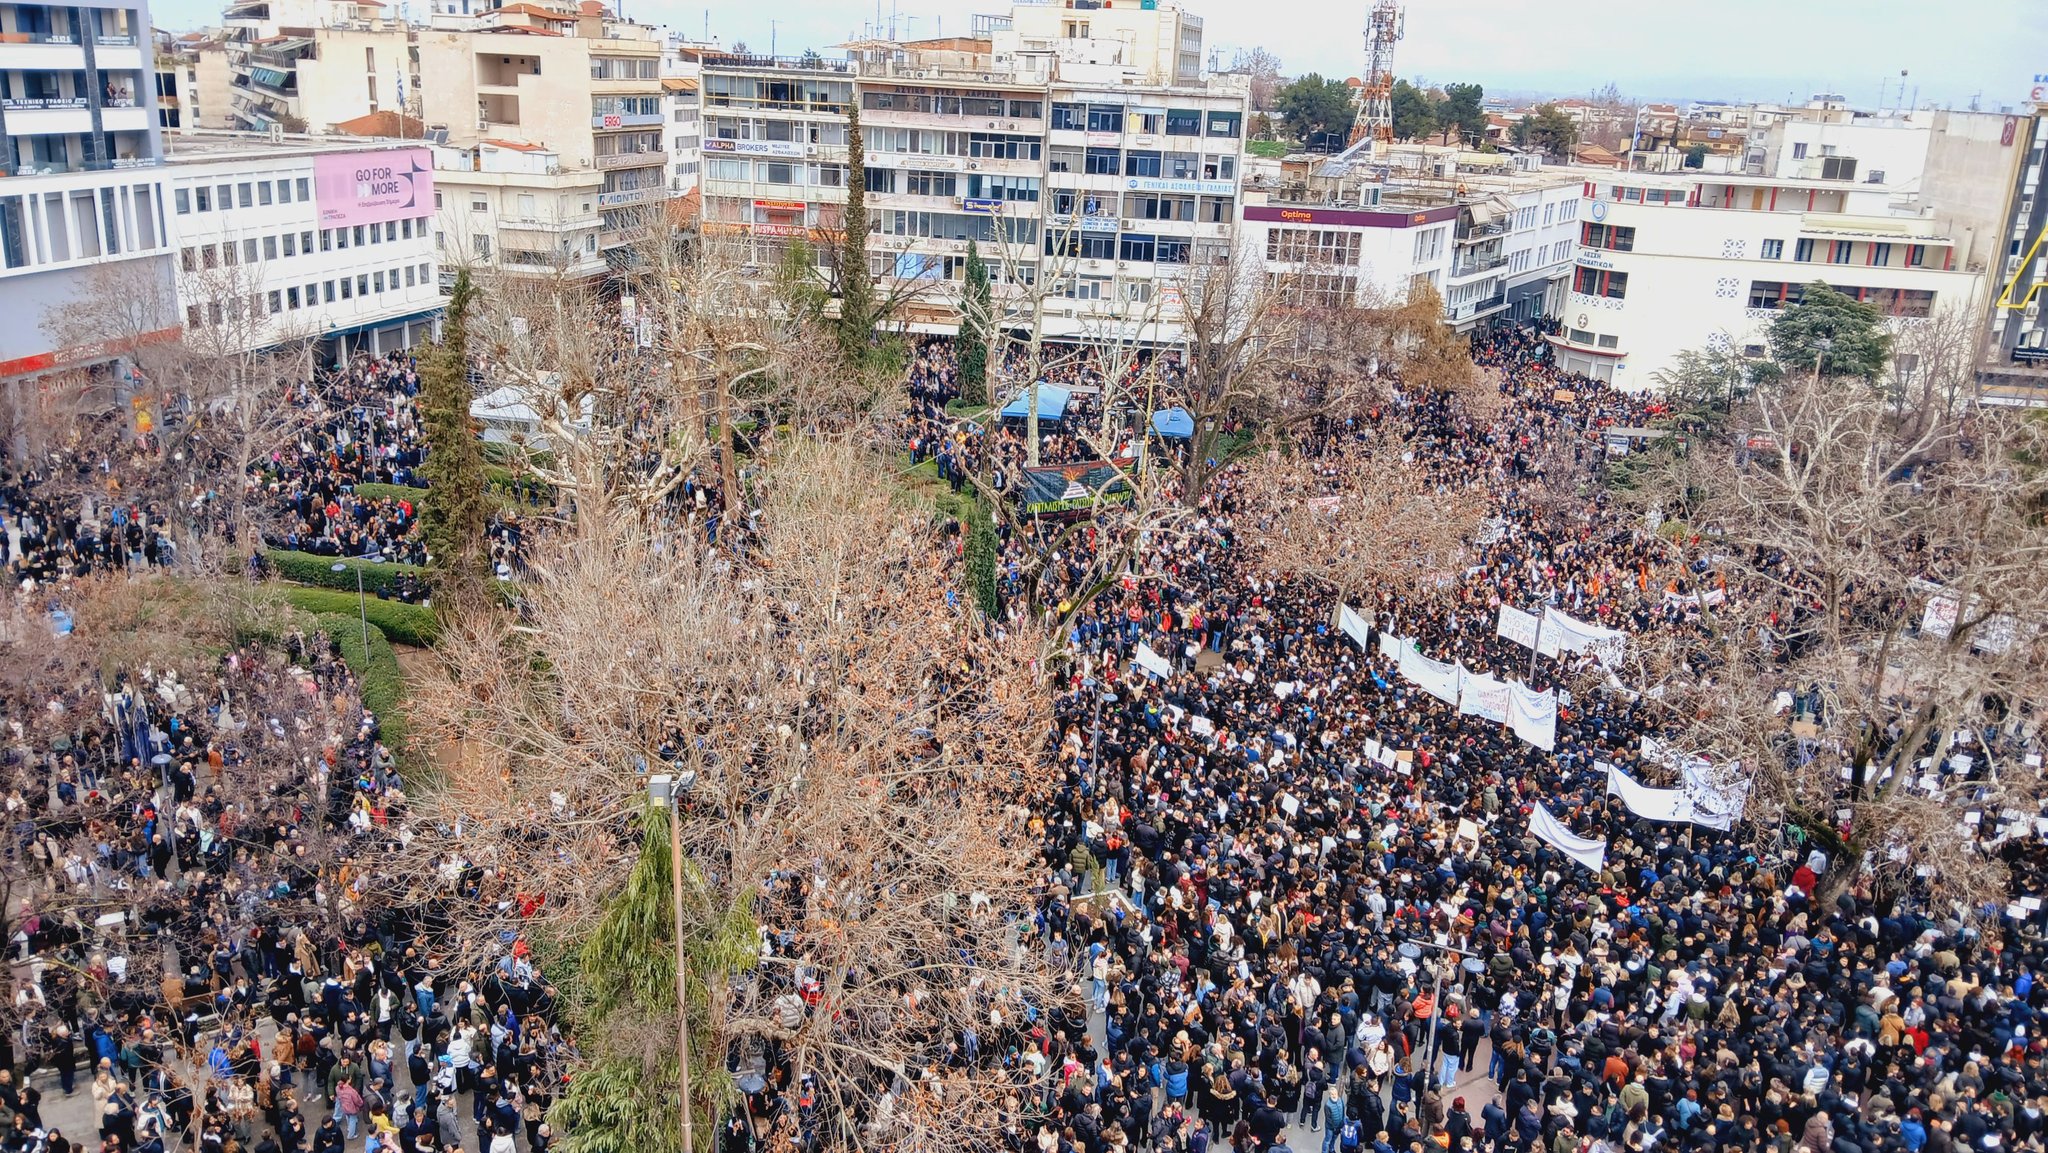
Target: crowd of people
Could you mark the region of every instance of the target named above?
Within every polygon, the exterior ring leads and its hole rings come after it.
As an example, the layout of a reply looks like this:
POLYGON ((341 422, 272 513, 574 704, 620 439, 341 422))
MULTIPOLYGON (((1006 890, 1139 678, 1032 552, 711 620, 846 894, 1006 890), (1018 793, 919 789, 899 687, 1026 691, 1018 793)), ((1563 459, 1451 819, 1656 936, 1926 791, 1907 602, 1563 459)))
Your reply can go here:
MULTIPOLYGON (((1662 736, 1655 713, 1623 692, 1566 697, 1549 753, 1404 681, 1371 635, 1363 645, 1335 627, 1329 591, 1264 565, 1245 518, 1266 505, 1240 470, 1219 475, 1191 532, 1161 533, 1122 583, 1073 615, 1067 641, 1075 661, 1052 744, 1063 790, 1041 825, 1050 887, 1040 924, 1048 956, 1086 989, 1096 1024, 1069 1022, 1044 1042, 1051 1074, 1019 1105, 1012 1145, 1057 1153, 1318 1147, 1324 1153, 1803 1150, 1830 1153, 2048 1148, 2048 1050, 2038 1035, 2043 938, 1996 914, 1975 918, 1883 892, 1789 829, 1683 827, 1637 819, 1604 789, 1609 764, 1646 777, 1641 738, 1662 736), (1538 800, 1570 827, 1609 840, 1603 867, 1590 871, 1530 832, 1528 813, 1538 800), (1164 679, 1132 667, 1141 642, 1172 663, 1164 679)), ((1405 395, 1310 440, 1333 452, 1354 439, 1390 445, 1427 463, 1437 482, 1484 491, 1494 528, 1466 571, 1426 600, 1383 591, 1356 606, 1433 657, 1561 688, 1577 671, 1495 635, 1497 608, 1556 609, 1634 633, 1684 625, 1697 609, 1643 577, 1644 535, 1585 480, 1603 458, 1602 428, 1645 422, 1652 403, 1558 371, 1535 334, 1508 330, 1474 350, 1506 394, 1497 418, 1476 420, 1448 395, 1405 395)), ((1038 599, 1048 606, 1096 579, 1089 533, 1062 536, 1038 599)), ((2019 876, 2041 875, 2033 841, 2005 847, 2019 876)), ((1017 531, 1019 549, 1053 539, 1017 531)))

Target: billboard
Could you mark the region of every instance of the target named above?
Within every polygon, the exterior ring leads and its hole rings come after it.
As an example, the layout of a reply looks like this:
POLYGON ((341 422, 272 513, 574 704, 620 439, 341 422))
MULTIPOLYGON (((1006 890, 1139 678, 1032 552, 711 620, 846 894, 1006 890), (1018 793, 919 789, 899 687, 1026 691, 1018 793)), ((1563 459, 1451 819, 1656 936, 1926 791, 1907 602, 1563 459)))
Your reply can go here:
POLYGON ((321 226, 332 227, 375 223, 429 215, 433 208, 433 169, 431 152, 425 147, 316 156, 314 160, 314 185, 321 226))

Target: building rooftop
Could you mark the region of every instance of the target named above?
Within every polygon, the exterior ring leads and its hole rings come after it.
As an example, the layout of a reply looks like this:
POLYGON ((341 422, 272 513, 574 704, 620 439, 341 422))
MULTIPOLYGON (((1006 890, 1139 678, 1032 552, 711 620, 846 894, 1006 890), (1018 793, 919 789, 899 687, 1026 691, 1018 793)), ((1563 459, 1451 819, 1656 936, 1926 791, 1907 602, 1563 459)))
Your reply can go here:
POLYGON ((407 137, 421 141, 426 135, 426 124, 419 119, 388 110, 381 110, 332 125, 336 133, 357 137, 407 137))
POLYGON ((198 163, 237 158, 283 158, 364 151, 366 147, 375 148, 424 147, 431 143, 424 140, 353 136, 331 137, 288 135, 276 140, 265 134, 202 130, 164 135, 167 163, 172 165, 198 163))

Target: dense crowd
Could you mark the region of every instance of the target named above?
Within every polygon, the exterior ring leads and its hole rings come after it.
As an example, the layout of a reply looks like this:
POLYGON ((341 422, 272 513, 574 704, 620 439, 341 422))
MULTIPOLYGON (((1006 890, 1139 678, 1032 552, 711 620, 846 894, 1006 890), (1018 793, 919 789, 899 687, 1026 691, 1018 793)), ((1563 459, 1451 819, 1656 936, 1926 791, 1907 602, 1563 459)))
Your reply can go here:
MULTIPOLYGON (((1042 831, 1053 888, 1041 925, 1050 957, 1074 972, 1099 1016, 1099 1038, 1074 1025, 1045 1042, 1053 1075, 1019 1107, 1014 1144, 1053 1151, 1269 1149, 1304 1139, 1326 1152, 1655 1150, 1844 1153, 2045 1147, 2048 1062, 2035 1022, 2043 940, 1996 915, 1968 919, 1880 892, 1794 833, 1738 825, 1734 832, 1640 821, 1604 792, 1608 764, 1645 776, 1641 738, 1660 735, 1650 710, 1620 691, 1564 700, 1551 753, 1405 683, 1371 635, 1363 646, 1333 627, 1329 593, 1264 567, 1244 545, 1247 510, 1263 507, 1242 473, 1224 473, 1190 534, 1163 534, 1125 582, 1075 616, 1068 642, 1077 662, 1053 743, 1064 788, 1042 831), (1609 839, 1604 867, 1589 871, 1530 833, 1527 814, 1538 799, 1570 827, 1609 839), (1139 642, 1173 662, 1164 681, 1129 667, 1139 642)), ((1393 444, 1432 464, 1442 484, 1477 486, 1490 498, 1497 530, 1452 587, 1423 601, 1386 593, 1357 606, 1434 657, 1562 687, 1573 670, 1494 635, 1497 607, 1556 608, 1633 632, 1683 625, 1694 610, 1643 575, 1643 534, 1579 479, 1602 458, 1601 428, 1644 421, 1647 403, 1557 371, 1530 333, 1507 333, 1477 350, 1509 395, 1499 418, 1482 424, 1446 397, 1396 394, 1370 419, 1323 431, 1332 452, 1354 437, 1393 444)), ((2040 876, 2037 841, 2006 847, 2020 876, 2040 876)), ((1086 533, 1063 546, 1085 555, 1086 533)))
MULTIPOLYGON (((350 672, 326 638, 293 633, 278 648, 241 647, 212 667, 121 669, 107 688, 20 690, 0 702, 6 725, 7 806, 21 864, 8 895, 15 953, 12 1041, 22 1080, 0 1070, 0 1148, 12 1153, 202 1149, 214 1153, 380 1153, 543 1153, 552 1138, 541 1117, 562 1079, 564 1043, 554 1024, 555 993, 529 963, 523 941, 509 941, 495 967, 454 967, 433 950, 436 909, 391 910, 370 895, 393 881, 379 873, 407 837, 405 785, 350 672), (78 1115, 77 1099, 89 1103, 90 1130, 69 1132, 44 1112, 78 1115)), ((481 869, 447 877, 455 899, 479 899, 481 869)))

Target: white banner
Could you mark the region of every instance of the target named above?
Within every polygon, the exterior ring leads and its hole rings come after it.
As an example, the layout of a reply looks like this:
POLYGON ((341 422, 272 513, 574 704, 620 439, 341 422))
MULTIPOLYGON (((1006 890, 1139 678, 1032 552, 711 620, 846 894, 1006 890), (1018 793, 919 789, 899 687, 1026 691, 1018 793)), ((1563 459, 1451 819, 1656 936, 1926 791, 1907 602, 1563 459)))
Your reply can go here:
POLYGON ((1406 644, 1405 640, 1383 630, 1378 636, 1378 646, 1380 655, 1385 659, 1396 662, 1400 661, 1406 644))
POLYGON ((1691 808, 1691 819, 1694 823, 1722 830, 1730 829, 1742 816, 1746 806, 1750 784, 1738 763, 1715 764, 1703 757, 1681 754, 1669 745, 1647 736, 1640 738, 1639 753, 1645 762, 1659 765, 1678 773, 1691 808))
POLYGON ((1555 694, 1547 690, 1541 693, 1534 692, 1519 682, 1508 682, 1509 704, 1507 722, 1519 738, 1532 745, 1549 752, 1554 749, 1557 718, 1555 694))
POLYGON ((1603 869, 1607 842, 1580 837, 1574 834, 1560 822, 1539 802, 1532 807, 1529 822, 1530 832, 1591 871, 1598 872, 1603 869))
POLYGON ((1554 659, 1562 652, 1591 651, 1604 667, 1611 669, 1619 666, 1626 647, 1626 634, 1617 630, 1586 624, 1547 606, 1538 633, 1537 652, 1554 659))
POLYGON ((1504 605, 1500 606, 1496 630, 1498 635, 1526 648, 1534 649, 1537 645, 1539 621, 1536 615, 1504 605))
POLYGON ((1361 649, 1367 649, 1370 630, 1370 620, 1355 612, 1349 606, 1339 605, 1338 620, 1340 630, 1358 644, 1361 649))
POLYGON ((1483 674, 1469 672, 1463 672, 1460 684, 1459 707, 1461 714, 1479 716, 1494 723, 1508 724, 1510 692, 1508 683, 1483 674))
POLYGON ((1689 796, 1685 790, 1656 788, 1641 784, 1617 767, 1609 765, 1606 790, 1610 794, 1620 797, 1631 813, 1650 820, 1670 822, 1689 822, 1693 820, 1693 807, 1689 796))
POLYGON ((1172 670, 1170 663, 1162 656, 1150 648, 1147 644, 1139 642, 1134 660, 1137 665, 1162 680, 1170 678, 1172 670))
POLYGON ((1437 698, 1455 706, 1459 703, 1459 667, 1455 664, 1434 661, 1422 656, 1411 643, 1404 652, 1399 666, 1402 677, 1437 698))

